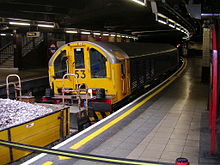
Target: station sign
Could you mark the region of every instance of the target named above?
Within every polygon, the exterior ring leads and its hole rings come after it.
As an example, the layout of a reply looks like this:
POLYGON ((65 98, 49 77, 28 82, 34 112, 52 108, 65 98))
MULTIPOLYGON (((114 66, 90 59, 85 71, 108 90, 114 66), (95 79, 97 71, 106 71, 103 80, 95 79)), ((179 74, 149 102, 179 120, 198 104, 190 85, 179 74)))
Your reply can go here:
POLYGON ((40 32, 27 32, 26 35, 28 37, 40 37, 40 32))

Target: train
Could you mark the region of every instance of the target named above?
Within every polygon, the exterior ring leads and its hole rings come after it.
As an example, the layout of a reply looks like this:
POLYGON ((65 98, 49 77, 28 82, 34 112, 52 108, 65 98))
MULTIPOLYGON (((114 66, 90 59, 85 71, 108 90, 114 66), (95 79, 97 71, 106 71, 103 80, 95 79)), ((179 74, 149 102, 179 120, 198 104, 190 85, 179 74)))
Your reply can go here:
POLYGON ((118 105, 134 95, 141 92, 145 91, 153 84, 162 80, 163 78, 172 73, 180 66, 180 58, 177 48, 169 44, 151 43, 117 43, 82 41, 73 41, 75 42, 67 43, 58 49, 49 60, 49 73, 50 93, 44 96, 44 100, 49 100, 55 103, 72 104, 75 102, 79 107, 79 109, 86 108, 90 121, 95 121, 100 120, 104 117, 112 113, 118 105))

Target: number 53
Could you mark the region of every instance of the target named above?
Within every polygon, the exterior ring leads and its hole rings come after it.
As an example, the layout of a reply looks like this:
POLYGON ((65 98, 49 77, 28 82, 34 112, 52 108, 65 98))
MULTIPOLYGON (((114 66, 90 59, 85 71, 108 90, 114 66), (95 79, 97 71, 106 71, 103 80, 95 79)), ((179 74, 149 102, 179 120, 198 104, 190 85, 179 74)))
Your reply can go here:
POLYGON ((78 78, 82 78, 82 79, 86 78, 85 70, 75 70, 75 74, 77 77, 78 78), (81 73, 80 74, 80 72, 81 72, 81 73))

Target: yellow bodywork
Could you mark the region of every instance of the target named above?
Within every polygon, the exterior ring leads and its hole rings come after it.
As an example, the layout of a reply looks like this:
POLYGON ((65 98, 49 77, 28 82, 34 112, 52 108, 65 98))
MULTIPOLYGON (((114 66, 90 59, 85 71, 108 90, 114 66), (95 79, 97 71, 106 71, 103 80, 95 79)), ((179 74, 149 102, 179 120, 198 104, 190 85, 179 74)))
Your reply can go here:
MULTIPOLYGON (((3 131, 0 131, 0 136, 2 140, 10 141, 19 143, 23 144, 39 146, 42 147, 47 145, 68 135, 69 134, 70 120, 69 122, 70 116, 70 112, 69 108, 65 108, 64 110, 61 110, 52 114, 35 120, 24 124, 7 129, 3 131)), ((10 155, 10 151, 8 147, 2 146, 0 144, 0 165, 9 163, 13 161, 17 160, 31 153, 31 151, 28 151, 20 149, 12 148, 11 151, 11 155, 13 160, 11 160, 10 155)))
POLYGON ((54 63, 55 59, 59 56, 62 51, 66 51, 66 55, 68 59, 68 73, 73 74, 79 74, 79 78, 76 79, 74 76, 68 76, 68 78, 64 80, 64 88, 76 89, 76 84, 86 84, 87 88, 104 88, 107 96, 110 96, 113 104, 118 102, 127 96, 131 94, 130 85, 129 62, 119 54, 113 54, 119 59, 117 63, 111 63, 109 58, 103 50, 91 43, 83 42, 73 42, 61 48, 53 55, 53 59, 50 63, 49 70, 50 85, 53 90, 55 95, 59 95, 63 94, 57 89, 62 89, 62 78, 55 78, 55 72, 54 63), (90 56, 89 51, 92 47, 103 55, 106 59, 105 65, 106 69, 106 78, 92 78, 91 75, 90 60, 90 56), (75 48, 83 48, 84 52, 84 57, 85 69, 75 69, 74 52, 75 48), (125 75, 122 76, 121 69, 122 71, 122 62, 124 62, 125 70, 125 75))
MULTIPOLYGON (((9 148, 4 146, 1 146, 0 144, 0 164, 3 165, 1 164, 6 164, 10 162, 10 155, 9 148)), ((9 141, 8 140, 8 132, 6 129, 5 131, 1 131, 0 134, 0 139, 5 140, 9 141)))

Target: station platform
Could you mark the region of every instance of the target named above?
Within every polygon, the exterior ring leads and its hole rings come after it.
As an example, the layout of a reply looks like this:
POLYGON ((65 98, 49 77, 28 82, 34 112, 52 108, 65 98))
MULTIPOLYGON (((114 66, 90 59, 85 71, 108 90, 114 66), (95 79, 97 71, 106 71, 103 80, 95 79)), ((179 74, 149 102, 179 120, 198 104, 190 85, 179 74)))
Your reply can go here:
MULTIPOLYGON (((4 69, 0 68, 0 97, 2 98, 6 98, 6 79, 8 75, 14 75, 10 77, 9 76, 8 82, 10 83, 14 82, 18 84, 18 79, 14 74, 18 75, 20 77, 22 90, 22 95, 26 95, 28 96, 31 94, 30 93, 34 95, 32 96, 37 96, 36 99, 36 100, 40 100, 41 98, 42 93, 46 92, 45 91, 45 88, 48 88, 49 84, 48 72, 48 68, 44 68, 28 69, 24 70, 8 69, 4 69), (39 98, 38 96, 39 94, 39 98)), ((14 98, 15 93, 14 92, 14 86, 12 85, 9 86, 10 90, 10 98, 14 98)))
MULTIPOLYGON (((201 61, 200 57, 188 59, 188 65, 185 72, 183 73, 167 87, 151 94, 134 101, 118 111, 88 128, 54 147, 56 149, 81 153, 121 158, 158 162, 162 162, 174 164, 177 157, 184 157, 188 159, 191 165, 204 165, 219 164, 215 161, 204 159, 204 152, 209 151, 208 144, 203 144, 208 141, 201 138, 203 127, 207 127, 207 123, 208 114, 207 110, 208 98, 208 85, 201 83, 200 74, 201 76, 201 61)), ((22 164, 25 165, 29 164, 34 165, 48 165, 52 164, 56 165, 60 164, 71 165, 75 164, 79 165, 92 164, 112 164, 110 163, 105 163, 53 155, 47 154, 41 154, 22 164)))
MULTIPOLYGON (((27 80, 36 78, 44 76, 48 76, 48 68, 44 68, 30 69, 23 70, 11 69, 6 69, 6 68, 4 69, 0 68, 0 85, 2 85, 6 83, 6 77, 10 74, 18 74, 16 75, 20 76, 21 80, 27 80)), ((17 82, 17 79, 11 78, 13 82, 13 80, 16 80, 17 82)))

